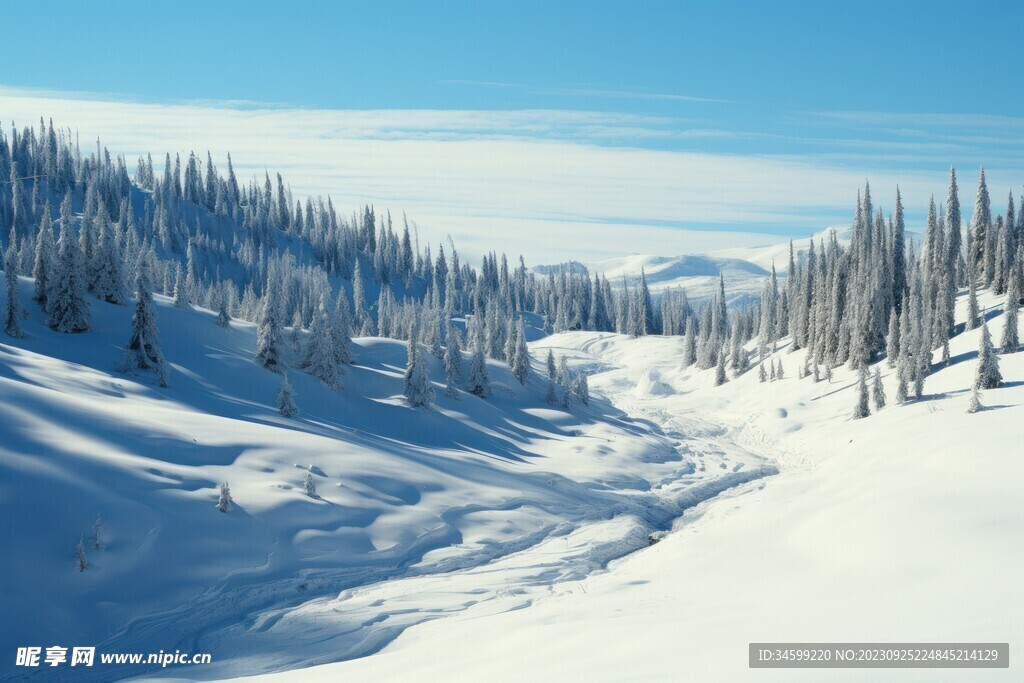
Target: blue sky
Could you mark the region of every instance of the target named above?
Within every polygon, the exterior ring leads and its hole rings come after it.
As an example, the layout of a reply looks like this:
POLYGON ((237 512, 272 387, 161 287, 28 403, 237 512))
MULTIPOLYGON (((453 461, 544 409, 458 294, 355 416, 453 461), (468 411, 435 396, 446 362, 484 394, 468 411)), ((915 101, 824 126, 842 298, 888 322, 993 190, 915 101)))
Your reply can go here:
MULTIPOLYGON (((450 158, 463 178, 475 152, 492 154, 494 186, 477 193, 476 207, 452 201, 453 230, 508 219, 615 225, 793 235, 848 219, 857 187, 865 177, 878 178, 884 207, 896 184, 943 195, 943 177, 951 162, 961 168, 961 185, 970 196, 980 163, 990 168, 997 198, 1024 181, 1024 94, 1019 86, 1021 3, 623 2, 527 2, 207 3, 48 3, 46 11, 22 2, 4 8, 7 31, 0 47, 3 65, 0 117, 23 124, 57 109, 62 123, 102 136, 116 153, 219 148, 207 125, 245 111, 318 112, 315 136, 335 141, 375 139, 394 165, 413 169, 425 153, 411 144, 431 140, 433 165, 421 164, 426 186, 450 158), (509 181, 501 172, 510 166, 540 168, 595 148, 605 151, 598 164, 636 163, 681 173, 678 183, 707 183, 698 193, 723 205, 719 214, 696 202, 670 204, 649 212, 586 207, 592 195, 566 184, 564 216, 551 205, 532 206, 535 190, 520 181, 515 185, 520 214, 486 205, 509 181), (795 189, 761 200, 749 177, 733 191, 733 179, 765 163, 764 174, 819 172, 836 186, 807 185, 823 199, 805 199, 795 189), (74 97, 108 104, 105 116, 84 107, 49 106, 34 95, 55 99, 74 97), (168 133, 172 113, 195 115, 197 103, 205 103, 187 138, 168 133), (131 103, 163 106, 163 118, 148 108, 137 120, 128 118, 131 103), (353 112, 407 112, 409 116, 378 116, 353 124, 353 112), (482 141, 522 141, 520 146, 471 147, 482 141), (417 118, 423 109, 450 115, 417 118)), ((343 169, 344 187, 325 182, 299 183, 301 161, 320 169, 328 162, 313 151, 290 160, 256 143, 275 133, 261 127, 250 141, 232 150, 244 167, 288 166, 296 192, 318 192, 426 211, 424 221, 443 232, 445 187, 435 187, 435 202, 386 184, 387 168, 378 169, 381 179, 360 187, 358 165, 343 169)), ((600 181, 627 194, 651 179, 643 168, 625 166, 617 179, 602 174, 600 181)), ((927 196, 907 196, 911 217, 922 217, 927 196)), ((401 178, 406 186, 420 182, 414 173, 401 178)), ((669 248, 656 239, 649 250, 669 248)))

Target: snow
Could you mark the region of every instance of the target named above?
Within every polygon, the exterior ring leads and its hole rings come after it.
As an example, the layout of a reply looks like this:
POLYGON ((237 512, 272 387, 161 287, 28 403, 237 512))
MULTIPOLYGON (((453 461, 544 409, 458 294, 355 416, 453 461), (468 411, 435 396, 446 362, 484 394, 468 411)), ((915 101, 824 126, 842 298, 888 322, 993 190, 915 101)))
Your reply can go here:
MULTIPOLYGON (((24 339, 0 338, 0 499, 4 504, 6 546, 22 560, 1 564, 0 595, 7 618, 0 627, 0 641, 13 645, 96 644, 101 652, 201 651, 214 653, 214 665, 186 672, 171 668, 163 674, 212 677, 276 671, 372 654, 410 627, 497 597, 523 604, 527 588, 546 593, 554 582, 581 579, 645 544, 650 534, 666 529, 682 510, 724 489, 775 471, 752 453, 725 461, 717 452, 699 453, 656 423, 631 418, 604 398, 566 412, 544 403, 547 384, 541 347, 534 346, 534 370, 523 388, 503 363, 487 361, 493 392, 486 401, 463 392, 457 400, 438 394, 431 408, 411 409, 402 396, 406 343, 378 338, 354 339, 355 365, 348 367, 339 392, 297 369, 300 356, 281 335, 299 414, 288 419, 277 412, 281 377, 255 364, 256 328, 236 319, 225 329, 216 324, 216 313, 197 307, 177 309, 168 297, 153 296, 164 355, 170 367, 169 387, 159 388, 155 372, 118 373, 133 308, 92 301, 92 330, 79 336, 53 333, 30 298, 32 281, 21 279, 21 298, 29 310, 24 339), (88 540, 97 513, 104 519, 103 551, 86 546, 88 571, 78 572, 73 553, 81 536, 88 540), (234 505, 226 514, 216 509, 221 483, 229 483, 234 505), (448 575, 466 577, 456 590, 445 588, 448 575), (319 498, 307 496, 303 487, 309 473, 319 498), (356 595, 358 611, 344 603, 356 595)), ((424 351, 434 389, 443 385, 442 364, 424 351)), ((575 368, 599 362, 593 355, 565 346, 575 368)), ((80 676, 84 680, 112 677, 99 667, 80 676)))
MULTIPOLYGON (((974 681, 982 677, 970 670, 748 670, 747 643, 758 641, 858 641, 1009 642, 1012 652, 1024 645, 1024 592, 1019 575, 1024 556, 1024 510, 1019 503, 1024 464, 1018 445, 1024 399, 1024 352, 999 357, 1006 385, 982 394, 983 412, 967 415, 980 331, 975 329, 951 340, 951 366, 937 367, 926 383, 924 399, 905 405, 891 405, 863 420, 852 420, 857 374, 837 368, 831 383, 796 379, 803 352, 789 353, 784 340, 774 357, 786 367, 786 379, 761 386, 754 370, 720 387, 712 387, 714 371, 678 370, 679 340, 654 336, 638 339, 598 333, 563 333, 532 344, 534 353, 551 346, 603 371, 590 377, 594 397, 612 397, 631 415, 657 423, 698 468, 747 467, 769 453, 781 474, 737 485, 690 509, 657 544, 624 557, 587 576, 538 582, 533 574, 515 574, 506 591, 479 590, 479 572, 458 572, 432 577, 427 585, 390 586, 392 612, 397 614, 404 603, 449 603, 452 592, 459 607, 411 628, 373 656, 257 680, 543 680, 974 681), (633 389, 645 371, 676 388, 676 393, 643 395, 633 389)), ((551 553, 544 543, 524 554, 541 567, 553 556, 574 552, 571 538, 551 553)), ((984 296, 994 335, 1002 330, 1001 297, 984 296)), ((985 681, 1020 680, 1019 664, 984 672, 985 681)), ((888 396, 895 396, 895 371, 880 363, 888 396)), ((343 594, 336 606, 339 615, 353 596, 343 594)))

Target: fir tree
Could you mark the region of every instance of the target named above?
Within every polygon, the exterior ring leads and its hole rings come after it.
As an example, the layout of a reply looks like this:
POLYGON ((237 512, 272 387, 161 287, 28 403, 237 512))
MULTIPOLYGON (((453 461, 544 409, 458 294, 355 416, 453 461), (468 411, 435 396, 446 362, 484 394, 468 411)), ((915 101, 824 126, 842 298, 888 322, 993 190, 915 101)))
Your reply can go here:
POLYGON ((308 343, 301 367, 333 390, 340 385, 340 377, 338 359, 334 351, 333 338, 331 331, 331 326, 323 296, 313 317, 308 337, 308 343))
POLYGON ((785 373, 783 365, 781 358, 778 360, 777 379, 781 380, 785 378, 785 373))
POLYGON ((886 397, 879 367, 876 367, 874 374, 872 388, 872 396, 875 406, 876 411, 880 410, 886 406, 886 397))
POLYGON ((117 237, 112 233, 110 223, 104 220, 100 228, 99 237, 94 258, 93 292, 96 297, 109 303, 121 305, 125 303, 127 299, 125 288, 123 268, 123 259, 117 237))
POLYGON ((79 243, 74 237, 72 229, 71 197, 68 193, 63 202, 61 208, 61 235, 58 245, 58 257, 52 284, 52 288, 48 295, 49 325, 54 330, 64 333, 79 333, 89 330, 90 326, 89 304, 85 297, 86 286, 85 262, 80 250, 79 243))
POLYGON ((22 310, 18 287, 19 264, 20 260, 17 244, 17 235, 13 226, 10 232, 10 241, 4 259, 5 274, 7 295, 7 303, 5 311, 5 331, 9 336, 20 339, 23 335, 21 324, 22 310))
POLYGON ((319 499, 320 497, 317 492, 314 480, 312 474, 307 472, 304 481, 303 488, 306 495, 314 499, 319 499))
POLYGON ((557 372, 553 350, 549 348, 549 350, 546 361, 547 370, 548 374, 548 378, 553 381, 556 377, 557 372))
POLYGON ((132 318, 132 329, 121 364, 122 371, 129 372, 135 369, 147 370, 152 369, 156 370, 161 380, 161 386, 167 386, 166 379, 165 361, 162 354, 157 325, 157 319, 147 274, 147 268, 140 263, 137 280, 137 298, 136 309, 132 318))
POLYGON ((1021 263, 1016 258, 1009 274, 1006 301, 1004 307, 1004 325, 1000 347, 1001 352, 1008 354, 1017 352, 1019 348, 1019 326, 1018 322, 1021 293, 1021 263))
POLYGON ((36 241, 32 274, 35 280, 34 299, 39 303, 43 310, 47 310, 49 294, 56 265, 56 250, 49 206, 44 206, 42 213, 36 241))
POLYGON ((482 398, 486 398, 490 392, 490 382, 487 371, 486 360, 482 348, 477 347, 472 354, 470 361, 467 383, 467 390, 471 393, 482 398))
POLYGON ((521 317, 517 322, 516 335, 516 342, 512 357, 511 368, 514 375, 521 385, 525 385, 530 372, 530 357, 527 344, 525 337, 525 331, 521 317))
POLYGON ((260 311, 257 329, 257 336, 256 361, 263 367, 272 371, 279 372, 283 364, 281 356, 281 328, 279 306, 279 296, 276 278, 269 276, 260 311))
POLYGON ((75 560, 77 568, 80 572, 84 572, 88 568, 88 564, 84 542, 84 538, 81 538, 75 549, 75 560))
POLYGON ((995 351, 986 321, 982 325, 982 331, 974 386, 980 389, 991 389, 998 388, 1002 382, 1002 376, 1000 372, 998 357, 995 351))
POLYGON ((217 510, 226 513, 231 509, 233 502, 228 482, 220 483, 218 500, 215 506, 217 510))
POLYGON ((189 308, 189 303, 185 279, 180 262, 177 266, 173 296, 173 305, 177 308, 189 308))
POLYGON ((446 395, 453 398, 458 398, 457 386, 462 379, 463 375, 463 362, 459 335, 457 330, 450 329, 447 338, 447 344, 445 351, 443 362, 445 371, 446 387, 446 395))
POLYGON ((854 410, 853 419, 860 419, 869 416, 870 412, 867 381, 867 371, 865 365, 861 365, 858 372, 857 395, 857 403, 854 410))
POLYGON ((413 407, 425 407, 430 405, 436 396, 427 372, 426 361, 418 348, 418 343, 414 340, 409 340, 407 347, 408 358, 404 378, 404 386, 403 393, 409 405, 413 407))
POLYGON ((888 366, 895 369, 900 352, 899 317, 895 306, 890 312, 886 349, 888 366))
POLYGON ((228 311, 228 298, 223 292, 219 298, 218 312, 216 321, 218 326, 225 328, 230 327, 231 317, 228 311))
POLYGON ((299 412, 295 400, 295 394, 288 380, 287 373, 282 373, 282 380, 277 397, 278 410, 281 415, 287 418, 292 418, 299 412))
POLYGON ((758 374, 759 382, 762 383, 766 382, 768 378, 764 367, 763 360, 759 365, 759 370, 758 374))
MULTIPOLYGON (((727 382, 726 367, 726 354, 724 348, 718 355, 718 360, 716 366, 716 370, 714 384, 715 386, 719 386, 727 382)), ((774 365, 773 367, 773 375, 774 373, 774 365)))
POLYGON ((972 389, 971 397, 967 411, 968 414, 973 414, 981 411, 983 407, 980 401, 980 390, 976 384, 972 389))
POLYGON ((581 404, 585 406, 589 405, 590 398, 589 391, 589 385, 587 377, 584 373, 580 372, 574 377, 572 385, 572 392, 575 397, 581 404))

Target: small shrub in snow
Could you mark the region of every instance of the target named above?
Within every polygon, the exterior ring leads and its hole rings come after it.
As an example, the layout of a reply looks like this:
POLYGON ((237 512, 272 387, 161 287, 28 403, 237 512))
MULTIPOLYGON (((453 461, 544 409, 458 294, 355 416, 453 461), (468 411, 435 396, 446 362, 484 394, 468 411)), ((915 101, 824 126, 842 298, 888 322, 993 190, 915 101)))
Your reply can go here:
POLYGON ((284 374, 277 398, 279 413, 283 416, 289 418, 294 417, 299 412, 295 401, 295 394, 288 380, 287 374, 284 374))
POLYGON ((313 478, 312 473, 307 473, 304 482, 304 491, 306 495, 317 500, 319 498, 313 478))
POLYGON ((233 501, 228 483, 226 482, 220 484, 218 501, 215 507, 223 513, 227 513, 232 508, 233 501))

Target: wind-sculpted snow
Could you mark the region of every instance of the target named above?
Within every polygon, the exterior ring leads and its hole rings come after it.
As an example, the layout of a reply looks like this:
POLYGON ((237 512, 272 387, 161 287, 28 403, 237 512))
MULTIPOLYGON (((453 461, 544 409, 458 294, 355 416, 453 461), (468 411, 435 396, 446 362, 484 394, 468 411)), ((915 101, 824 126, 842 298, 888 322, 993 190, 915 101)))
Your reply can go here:
MULTIPOLYGON (((401 396, 406 343, 374 338, 358 339, 338 392, 297 370, 294 348, 285 353, 300 413, 292 420, 280 416, 275 403, 281 377, 254 364, 255 326, 241 320, 219 328, 211 310, 174 308, 167 298, 154 297, 164 355, 171 368, 169 388, 158 388, 154 373, 122 374, 117 371, 132 309, 93 301, 93 331, 73 337, 46 329, 39 309, 31 306, 23 340, 0 339, 0 420, 5 426, 0 473, 8 545, 24 560, 0 568, 6 616, 0 634, 2 643, 94 645, 107 652, 203 651, 213 653, 215 664, 187 676, 232 676, 273 671, 367 655, 382 648, 410 626, 467 608, 504 609, 530 602, 559 582, 577 581, 645 544, 687 508, 722 490, 773 471, 751 454, 727 456, 689 444, 655 420, 634 419, 597 391, 590 406, 559 410, 545 403, 544 347, 534 347, 534 372, 524 388, 503 364, 488 361, 493 393, 486 401, 465 393, 453 400, 440 389, 430 409, 412 409, 401 396), (221 482, 229 482, 234 504, 227 514, 214 508, 221 482), (85 537, 89 567, 79 573, 72 552, 85 537), (100 550, 88 543, 97 514, 103 519, 100 550), (315 485, 317 498, 303 492, 307 474, 315 485)), ((613 372, 616 366, 595 355, 570 351, 572 366, 591 373, 613 372)), ((86 670, 82 681, 139 675, 144 669, 86 670)), ((440 361, 430 355, 426 362, 435 387, 443 387, 440 361)), ((31 282, 22 280, 22 299, 28 302, 31 282)))

